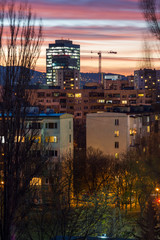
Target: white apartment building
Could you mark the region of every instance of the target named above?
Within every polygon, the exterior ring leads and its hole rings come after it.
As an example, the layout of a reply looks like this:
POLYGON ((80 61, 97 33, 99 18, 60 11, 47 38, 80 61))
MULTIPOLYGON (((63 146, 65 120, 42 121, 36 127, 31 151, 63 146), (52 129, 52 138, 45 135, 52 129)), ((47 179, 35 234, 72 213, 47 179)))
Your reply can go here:
POLYGON ((30 129, 35 129, 34 131, 38 130, 37 131, 37 135, 33 137, 37 140, 38 146, 38 151, 42 151, 40 150, 46 151, 47 155, 55 160, 61 160, 63 156, 63 155, 67 154, 72 155, 73 153, 73 116, 70 114, 66 114, 62 113, 58 114, 54 113, 43 113, 37 114, 29 113, 27 116, 27 123, 30 129))
POLYGON ((135 141, 137 136, 141 137, 149 132, 150 132, 149 117, 150 116, 143 116, 139 114, 124 113, 110 112, 106 112, 102 113, 95 113, 87 114, 86 123, 86 139, 87 147, 92 147, 96 149, 100 149, 104 154, 108 155, 112 155, 118 158, 121 153, 125 153, 128 149, 135 146, 135 141), (143 124, 145 118, 145 124, 143 124))

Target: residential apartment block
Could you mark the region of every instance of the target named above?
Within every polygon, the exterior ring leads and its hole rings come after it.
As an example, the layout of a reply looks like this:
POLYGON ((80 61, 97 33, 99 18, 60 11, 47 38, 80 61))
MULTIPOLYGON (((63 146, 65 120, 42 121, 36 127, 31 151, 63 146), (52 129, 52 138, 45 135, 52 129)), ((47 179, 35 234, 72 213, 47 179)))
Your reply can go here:
POLYGON ((118 106, 130 106, 149 105, 154 103, 154 95, 148 90, 104 90, 102 87, 100 88, 97 87, 96 89, 88 88, 90 89, 82 89, 78 90, 74 89, 73 90, 55 89, 54 88, 48 89, 37 89, 31 88, 26 91, 29 97, 30 104, 33 106, 39 106, 43 110, 49 109, 53 109, 55 113, 68 113, 72 114, 77 121, 81 122, 85 121, 86 115, 88 113, 95 113, 100 112, 111 111, 113 107, 118 106))
POLYGON ((79 89, 80 87, 80 75, 78 70, 74 69, 58 69, 60 70, 56 70, 56 77, 55 75, 56 81, 58 86, 60 86, 60 89, 79 89))
MULTIPOLYGON (((47 156, 52 160, 56 161, 60 161, 63 157, 63 155, 67 154, 72 155, 73 153, 73 116, 69 114, 58 113, 58 114, 52 112, 42 113, 36 113, 32 112, 27 114, 27 124, 29 129, 33 129, 38 132, 37 133, 34 137, 38 144, 36 147, 37 147, 36 151, 46 150, 45 151, 47 156)), ((37 152, 35 152, 36 156, 37 152)))
POLYGON ((134 88, 137 89, 146 89, 155 90, 159 88, 160 84, 160 72, 159 70, 151 69, 142 69, 134 71, 134 88))
MULTIPOLYGON (((151 113, 145 113, 147 112, 140 113, 130 112, 128 108, 126 112, 115 112, 95 113, 87 114, 86 123, 86 137, 87 147, 92 147, 101 150, 104 154, 108 155, 112 155, 117 158, 123 153, 130 149, 135 148, 140 142, 141 138, 150 134, 150 132, 155 131, 155 115, 151 113)), ((122 110, 125 111, 125 109, 122 110)))

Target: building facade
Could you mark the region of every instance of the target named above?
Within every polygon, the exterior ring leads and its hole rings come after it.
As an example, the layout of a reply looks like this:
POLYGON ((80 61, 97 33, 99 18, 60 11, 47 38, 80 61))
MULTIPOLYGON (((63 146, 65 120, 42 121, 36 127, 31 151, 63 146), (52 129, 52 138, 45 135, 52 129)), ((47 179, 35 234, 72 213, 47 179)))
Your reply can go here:
POLYGON ((154 69, 142 69, 134 71, 134 88, 137 89, 147 89, 156 90, 157 80, 157 71, 154 69))
POLYGON ((71 69, 71 70, 75 69, 79 71, 80 71, 80 45, 73 44, 72 41, 68 40, 56 40, 54 44, 49 44, 49 47, 50 48, 46 49, 46 72, 47 84, 52 85, 58 85, 58 83, 56 79, 56 70, 61 69, 71 69))
MULTIPOLYGON (((27 116, 27 121, 28 127, 29 129, 33 129, 37 131, 36 136, 34 133, 34 137, 37 143, 36 147, 36 151, 38 150, 39 151, 43 150, 46 152, 46 156, 50 157, 51 160, 57 161, 61 161, 64 155, 68 154, 72 156, 73 152, 73 116, 69 114, 65 114, 61 113, 57 114, 52 112, 35 114, 35 113, 30 112, 27 116)), ((34 147, 32 150, 34 151, 34 147)), ((36 155, 36 152, 35 153, 34 155, 36 155)))
POLYGON ((29 88, 27 92, 29 99, 30 104, 33 106, 39 106, 43 110, 49 109, 53 109, 55 113, 68 113, 72 114, 77 121, 82 122, 86 120, 86 114, 91 113, 103 112, 108 111, 112 111, 113 108, 117 106, 132 106, 149 105, 153 103, 152 94, 149 90, 105 90, 101 88, 93 89, 92 88, 86 89, 78 89, 80 90, 74 89, 72 90, 70 89, 66 91, 65 89, 53 89, 55 88, 49 89, 40 89, 29 88))
POLYGON ((152 123, 151 118, 156 116, 153 116, 149 113, 134 113, 108 112, 103 113, 97 113, 87 114, 86 123, 86 137, 87 147, 92 147, 101 150, 104 154, 109 155, 116 156, 114 157, 119 158, 121 154, 125 153, 127 150, 135 148, 140 141, 140 139, 150 133, 154 129, 151 129, 152 123))
POLYGON ((80 75, 78 70, 74 69, 58 69, 60 70, 56 70, 56 81, 58 85, 62 89, 79 89, 80 87, 80 75))

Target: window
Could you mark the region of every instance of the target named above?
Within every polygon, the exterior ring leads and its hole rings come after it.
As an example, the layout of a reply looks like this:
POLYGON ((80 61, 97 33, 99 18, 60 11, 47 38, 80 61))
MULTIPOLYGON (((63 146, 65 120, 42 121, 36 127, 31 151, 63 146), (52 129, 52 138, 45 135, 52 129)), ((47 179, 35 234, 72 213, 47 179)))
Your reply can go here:
POLYGON ((71 135, 69 135, 69 143, 71 143, 71 135))
POLYGON ((119 158, 119 154, 117 153, 115 153, 115 158, 118 159, 119 158))
POLYGON ((4 136, 0 136, 0 143, 5 143, 5 139, 4 136))
POLYGON ((149 134, 150 130, 150 126, 147 126, 147 131, 149 134))
POLYGON ((25 137, 23 136, 15 136, 15 142, 25 142, 25 137))
POLYGON ((119 131, 117 129, 114 133, 115 137, 119 137, 119 131))
POLYGON ((45 97, 45 93, 43 92, 38 92, 37 95, 38 98, 43 97, 45 97))
POLYGON ((115 142, 115 148, 119 148, 119 142, 115 142))
POLYGON ((136 134, 137 133, 137 129, 134 128, 133 130, 131 127, 130 132, 130 136, 132 136, 136 134))
POLYGON ((81 93, 75 93, 75 98, 81 98, 81 93))
POLYGON ((115 119, 115 125, 117 125, 118 127, 119 123, 119 119, 115 119))
POLYGON ((57 123, 56 122, 54 123, 46 123, 46 128, 53 129, 57 129, 57 123))
POLYGON ((41 129, 42 127, 41 123, 39 122, 33 122, 29 124, 29 128, 32 129, 41 129))
POLYGON ((49 150, 46 152, 47 156, 52 157, 57 157, 58 155, 57 150, 49 150))
POLYGON ((122 100, 122 104, 127 104, 127 100, 122 100))
POLYGON ((158 120, 159 119, 158 115, 155 115, 155 120, 158 120))
POLYGON ((105 100, 103 99, 98 99, 97 102, 100 103, 105 103, 105 100))
POLYGON ((49 184, 49 179, 47 177, 45 180, 46 185, 47 184, 49 184))
POLYGON ((34 185, 38 186, 42 185, 42 179, 40 178, 33 177, 35 178, 32 178, 31 182, 30 180, 30 185, 32 186, 36 186, 34 185))
POLYGON ((33 141, 35 143, 41 143, 41 136, 35 136, 28 138, 33 141))
POLYGON ((49 136, 45 138, 45 141, 51 143, 59 142, 58 141, 58 137, 56 136, 49 136))
POLYGON ((148 115, 147 117, 147 122, 149 122, 150 121, 150 117, 148 115))

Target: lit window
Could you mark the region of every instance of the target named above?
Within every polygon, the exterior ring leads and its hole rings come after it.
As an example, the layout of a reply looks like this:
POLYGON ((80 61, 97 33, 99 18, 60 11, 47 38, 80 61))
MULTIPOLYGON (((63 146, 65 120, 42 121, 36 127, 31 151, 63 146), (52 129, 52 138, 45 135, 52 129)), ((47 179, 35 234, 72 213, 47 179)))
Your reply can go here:
POLYGON ((105 100, 103 99, 98 99, 97 102, 100 103, 105 103, 105 100))
POLYGON ((122 104, 127 104, 127 100, 122 100, 122 104))
POLYGON ((45 138, 45 141, 51 143, 59 142, 58 141, 58 137, 56 136, 49 136, 45 138))
POLYGON ((139 97, 143 97, 145 95, 143 94, 138 94, 139 97))
POLYGON ((145 88, 148 88, 148 86, 145 86, 145 88))
POLYGON ((141 80, 143 77, 144 76, 141 76, 141 80))
POLYGON ((119 131, 118 130, 114 132, 115 137, 119 137, 119 131))
POLYGON ((133 131, 134 130, 130 129, 130 136, 133 136, 133 131))
POLYGON ((81 95, 83 94, 79 93, 75 93, 75 98, 81 98, 81 95))
POLYGON ((30 140, 32 140, 36 143, 41 143, 41 137, 39 136, 34 136, 31 138, 30 136, 30 140))
POLYGON ((146 78, 145 81, 146 82, 147 82, 146 78))
POLYGON ((17 136, 19 137, 15 136, 15 142, 25 142, 25 137, 23 136, 17 136))
POLYGON ((4 136, 0 136, 0 141, 1 143, 5 143, 5 139, 4 136))
POLYGON ((147 131, 149 134, 150 130, 150 126, 147 126, 147 131))
POLYGON ((155 120, 158 120, 159 119, 158 115, 155 115, 155 120))
POLYGON ((68 93, 67 96, 70 97, 74 97, 74 94, 72 93, 68 93))
POLYGON ((136 134, 137 130, 135 129, 130 129, 130 136, 132 136, 136 134))
POLYGON ((41 186, 42 184, 42 179, 41 178, 37 178, 36 177, 32 178, 32 180, 30 181, 30 185, 33 186, 41 186))
POLYGON ((119 154, 117 153, 115 153, 115 158, 118 159, 119 158, 119 154))

